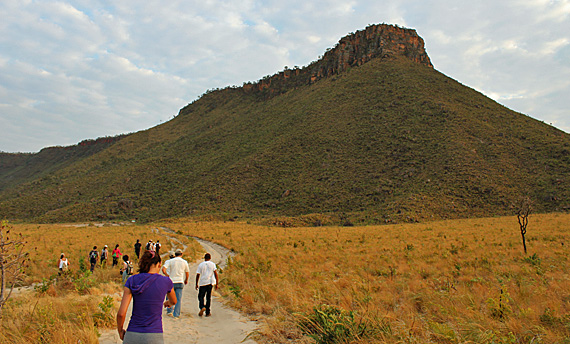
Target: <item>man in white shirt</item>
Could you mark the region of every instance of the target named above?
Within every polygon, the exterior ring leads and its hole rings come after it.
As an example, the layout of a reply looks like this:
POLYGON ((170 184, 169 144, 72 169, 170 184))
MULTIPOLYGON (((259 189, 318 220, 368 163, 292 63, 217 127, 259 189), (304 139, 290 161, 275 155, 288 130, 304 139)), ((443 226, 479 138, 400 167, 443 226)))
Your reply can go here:
POLYGON ((175 318, 179 318, 181 310, 182 293, 184 286, 188 283, 189 279, 189 267, 187 262, 182 257, 182 250, 177 249, 175 253, 175 257, 166 261, 163 266, 162 269, 163 274, 171 279, 173 283, 173 288, 175 292, 176 298, 178 301, 174 307, 174 309, 170 308, 171 307, 167 308, 167 315, 171 315, 175 318))
POLYGON ((199 264, 196 274, 196 290, 199 290, 198 297, 200 310, 198 315, 202 316, 205 311, 207 317, 211 315, 210 309, 211 299, 211 294, 214 284, 217 290, 219 282, 216 264, 210 261, 211 257, 210 253, 206 253, 204 257, 205 261, 199 264), (204 303, 204 297, 206 300, 204 303))

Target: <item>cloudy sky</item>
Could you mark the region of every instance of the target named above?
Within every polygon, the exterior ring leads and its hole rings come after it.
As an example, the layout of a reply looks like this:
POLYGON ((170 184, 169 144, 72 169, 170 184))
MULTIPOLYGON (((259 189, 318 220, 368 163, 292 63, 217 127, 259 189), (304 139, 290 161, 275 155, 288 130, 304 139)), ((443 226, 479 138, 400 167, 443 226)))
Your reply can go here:
POLYGON ((208 89, 242 84, 282 70, 286 66, 304 66, 315 60, 344 35, 364 28, 369 24, 388 23, 416 29, 425 40, 427 52, 437 70, 483 93, 508 107, 570 132, 570 0, 405 0, 395 1, 373 0, 361 1, 339 0, 324 1, 300 0, 198 0, 163 1, 149 0, 77 0, 73 1, 27 0, 1 0, 0 8, 0 152, 35 152, 46 146, 71 145, 83 140, 146 129, 171 119, 180 108, 194 100, 208 89))

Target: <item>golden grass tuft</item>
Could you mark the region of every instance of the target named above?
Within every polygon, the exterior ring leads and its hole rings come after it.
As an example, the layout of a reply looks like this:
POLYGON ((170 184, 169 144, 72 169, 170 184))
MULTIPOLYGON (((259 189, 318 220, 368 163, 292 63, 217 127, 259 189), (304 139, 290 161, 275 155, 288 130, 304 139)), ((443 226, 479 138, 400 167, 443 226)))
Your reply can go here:
POLYGON ((98 304, 101 298, 88 295, 83 296, 72 293, 59 297, 46 296, 37 298, 33 292, 16 296, 5 306, 2 322, 2 330, 0 334, 0 343, 79 343, 97 343, 98 339, 97 332, 91 315, 98 311, 98 304))

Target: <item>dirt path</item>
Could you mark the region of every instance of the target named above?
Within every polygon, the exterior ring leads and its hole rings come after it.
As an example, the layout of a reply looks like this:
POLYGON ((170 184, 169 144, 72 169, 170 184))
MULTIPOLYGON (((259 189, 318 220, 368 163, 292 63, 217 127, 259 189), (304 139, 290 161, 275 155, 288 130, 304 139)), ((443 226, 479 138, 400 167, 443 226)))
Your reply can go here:
MULTIPOLYGON (((175 319, 165 315, 167 311, 163 310, 164 344, 194 343, 199 344, 210 344, 214 343, 225 344, 234 344, 238 343, 255 344, 256 342, 250 339, 245 339, 247 335, 256 329, 257 323, 249 320, 239 313, 226 306, 222 303, 218 293, 214 291, 212 295, 212 304, 211 308, 212 316, 207 318, 198 316, 198 307, 197 292, 194 288, 195 274, 198 265, 202 260, 190 264, 190 283, 184 288, 182 300, 182 307, 180 319, 175 319)), ((205 252, 210 252, 212 256, 212 261, 222 268, 226 265, 227 259, 232 253, 222 246, 197 238, 193 238, 201 244, 205 252)), ((99 344, 110 344, 121 343, 116 330, 108 330, 103 332, 99 340, 99 344)), ((131 302, 125 323, 125 328, 130 318, 132 304, 131 302)), ((168 236, 169 228, 160 228, 168 236)), ((172 244, 176 245, 176 239, 168 237, 172 244)), ((182 248, 178 246, 173 248, 182 248)))

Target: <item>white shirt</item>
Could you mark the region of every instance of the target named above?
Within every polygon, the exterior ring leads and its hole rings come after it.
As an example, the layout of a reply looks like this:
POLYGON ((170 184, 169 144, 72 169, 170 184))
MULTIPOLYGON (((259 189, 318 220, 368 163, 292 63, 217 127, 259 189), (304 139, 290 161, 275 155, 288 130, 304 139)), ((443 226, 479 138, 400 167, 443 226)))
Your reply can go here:
POLYGON ((168 260, 164 263, 164 267, 166 271, 173 283, 183 283, 186 279, 186 273, 190 274, 189 273, 189 267, 187 262, 181 257, 176 257, 168 260))
POLYGON ((210 285, 215 285, 216 281, 214 273, 217 269, 216 264, 210 261, 205 261, 201 263, 200 263, 197 269, 196 273, 200 275, 200 277, 198 285, 201 286, 210 285))
POLYGON ((62 269, 67 267, 68 266, 68 262, 67 258, 62 258, 64 259, 60 259, 59 265, 59 269, 62 269))

